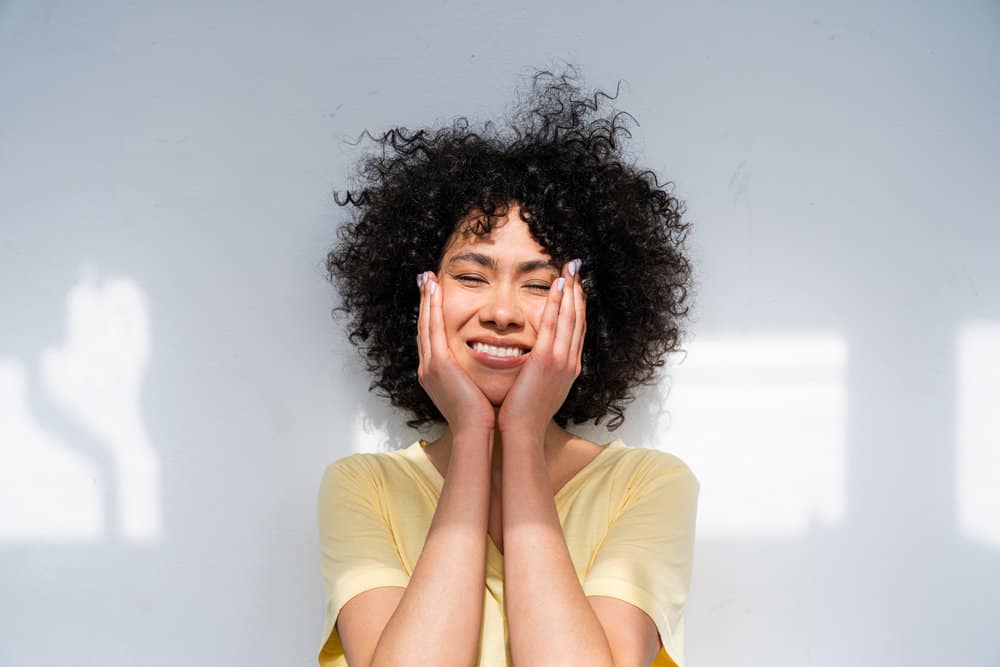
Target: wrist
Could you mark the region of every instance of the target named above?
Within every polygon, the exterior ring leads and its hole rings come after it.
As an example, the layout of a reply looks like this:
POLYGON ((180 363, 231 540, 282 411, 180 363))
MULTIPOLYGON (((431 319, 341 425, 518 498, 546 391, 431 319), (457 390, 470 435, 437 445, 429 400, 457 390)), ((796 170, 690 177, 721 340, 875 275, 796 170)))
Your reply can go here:
POLYGON ((539 446, 544 443, 545 433, 545 428, 532 428, 522 424, 500 430, 500 435, 504 448, 524 446, 525 447, 534 447, 539 446))
POLYGON ((464 434, 468 434, 474 437, 478 437, 483 434, 496 429, 497 423, 495 414, 488 416, 470 416, 463 420, 448 420, 448 425, 454 435, 464 434))
POLYGON ((455 430, 452 435, 453 447, 470 447, 476 449, 488 449, 492 446, 494 434, 494 428, 481 426, 464 427, 459 430, 455 430))

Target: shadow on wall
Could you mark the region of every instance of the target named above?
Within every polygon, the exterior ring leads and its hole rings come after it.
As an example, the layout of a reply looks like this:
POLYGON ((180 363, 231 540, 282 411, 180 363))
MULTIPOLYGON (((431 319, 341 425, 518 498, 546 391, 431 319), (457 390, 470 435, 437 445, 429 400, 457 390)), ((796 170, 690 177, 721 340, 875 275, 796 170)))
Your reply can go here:
POLYGON ((133 544, 157 544, 162 538, 161 464, 141 417, 141 391, 151 352, 149 300, 134 279, 121 276, 98 280, 93 270, 86 270, 83 279, 69 290, 67 297, 68 331, 61 347, 41 350, 36 370, 18 362, 0 358, 0 543, 33 542, 43 543, 117 541, 133 544))

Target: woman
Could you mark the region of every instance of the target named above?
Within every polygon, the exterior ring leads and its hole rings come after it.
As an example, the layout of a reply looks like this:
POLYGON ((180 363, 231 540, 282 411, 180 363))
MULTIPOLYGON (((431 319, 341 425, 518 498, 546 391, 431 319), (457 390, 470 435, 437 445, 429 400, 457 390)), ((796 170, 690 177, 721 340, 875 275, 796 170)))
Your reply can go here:
POLYGON ((599 116, 603 92, 583 98, 571 75, 536 74, 528 103, 515 111, 508 136, 487 123, 482 132, 470 131, 464 117, 437 132, 393 130, 376 139, 383 150, 362 162, 363 192, 337 204, 354 204, 357 213, 328 257, 328 269, 351 316, 350 341, 363 347, 374 383, 394 405, 411 413, 410 427, 441 423, 445 431, 434 441, 419 440, 399 452, 350 454, 328 466, 319 493, 319 525, 326 600, 326 620, 320 665, 683 665, 684 608, 691 574, 698 481, 681 459, 665 452, 629 446, 620 440, 601 445, 571 434, 564 426, 615 415, 607 427, 618 428, 634 387, 651 382, 665 355, 679 347, 692 271, 682 250, 687 224, 681 222, 682 204, 662 189, 650 171, 638 171, 621 157, 622 113, 599 116))

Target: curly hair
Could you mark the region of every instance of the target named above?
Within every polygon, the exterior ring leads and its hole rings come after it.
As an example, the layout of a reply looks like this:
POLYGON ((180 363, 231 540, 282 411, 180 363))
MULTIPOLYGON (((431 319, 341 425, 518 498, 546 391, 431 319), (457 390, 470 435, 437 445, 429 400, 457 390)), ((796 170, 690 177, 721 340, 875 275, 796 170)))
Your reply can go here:
POLYGON ((361 350, 373 379, 369 388, 414 416, 406 425, 415 428, 445 420, 419 383, 416 335, 419 299, 413 276, 429 267, 438 267, 446 244, 457 229, 480 236, 488 234, 515 203, 534 238, 558 264, 580 257, 588 320, 580 374, 554 419, 560 426, 613 416, 606 427, 613 431, 624 422, 624 405, 634 400, 633 387, 652 383, 667 354, 679 349, 692 285, 692 269, 683 249, 690 224, 682 221, 685 205, 667 191, 650 169, 640 170, 623 156, 621 135, 632 137, 622 118, 636 119, 623 111, 600 113, 603 101, 617 99, 598 90, 591 96, 582 95, 573 75, 538 71, 532 77, 530 95, 507 116, 508 133, 488 121, 476 132, 463 115, 454 119, 449 127, 412 131, 399 126, 375 138, 365 130, 357 141, 366 136, 382 149, 358 162, 360 190, 348 191, 343 201, 334 191, 337 206, 354 206, 352 219, 338 229, 338 242, 325 258, 328 277, 341 294, 343 304, 332 311, 350 314, 348 339, 361 350))

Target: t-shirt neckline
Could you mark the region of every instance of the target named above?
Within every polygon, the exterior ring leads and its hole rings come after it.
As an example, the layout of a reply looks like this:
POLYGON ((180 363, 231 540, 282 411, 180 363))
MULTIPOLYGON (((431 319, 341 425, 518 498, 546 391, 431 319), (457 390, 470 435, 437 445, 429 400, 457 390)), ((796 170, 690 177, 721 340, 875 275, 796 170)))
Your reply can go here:
MULTIPOLYGON (((444 478, 434 464, 423 450, 422 440, 418 439, 404 450, 410 460, 414 462, 423 473, 431 480, 438 495, 443 491, 444 478)), ((616 438, 602 446, 600 452, 579 470, 555 493, 554 498, 557 501, 573 487, 577 486, 605 457, 604 455, 607 450, 625 446, 621 438, 616 438)))

